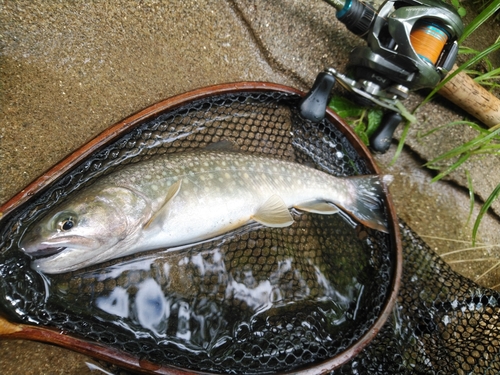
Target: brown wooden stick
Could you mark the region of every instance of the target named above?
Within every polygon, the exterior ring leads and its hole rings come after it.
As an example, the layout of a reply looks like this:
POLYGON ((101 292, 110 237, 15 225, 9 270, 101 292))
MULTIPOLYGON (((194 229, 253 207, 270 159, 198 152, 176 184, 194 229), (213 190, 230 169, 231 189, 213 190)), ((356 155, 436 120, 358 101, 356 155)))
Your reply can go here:
MULTIPOLYGON (((500 100, 494 95, 478 84, 469 76, 463 72, 460 72, 443 87, 439 92, 443 96, 472 115, 488 127, 492 127, 500 123, 500 100)), ((455 65, 452 72, 458 67, 455 65)))

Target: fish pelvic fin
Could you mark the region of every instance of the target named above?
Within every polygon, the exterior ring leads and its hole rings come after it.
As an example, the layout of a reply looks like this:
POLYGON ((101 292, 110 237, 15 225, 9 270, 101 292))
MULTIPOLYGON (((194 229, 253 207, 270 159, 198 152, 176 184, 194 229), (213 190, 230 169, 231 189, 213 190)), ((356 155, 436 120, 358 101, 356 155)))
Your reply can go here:
POLYGON ((266 226, 271 227, 286 227, 292 225, 294 221, 285 202, 277 195, 272 195, 257 211, 251 218, 256 221, 266 226))
POLYGON ((313 200, 315 201, 304 202, 299 204, 293 205, 296 209, 307 212, 327 215, 336 214, 340 210, 336 206, 331 203, 321 200, 313 200))
POLYGON ((390 175, 380 176, 374 175, 372 176, 356 176, 348 178, 348 183, 350 183, 350 197, 349 202, 343 202, 342 207, 348 213, 367 227, 384 232, 388 232, 388 224, 384 208, 384 197, 387 192, 386 187, 394 178, 390 175))
POLYGON ((161 224, 166 216, 169 204, 172 200, 177 195, 180 190, 182 184, 182 180, 180 179, 170 186, 168 190, 162 205, 161 205, 157 211, 153 213, 151 217, 145 224, 143 228, 146 229, 152 226, 152 225, 161 224))

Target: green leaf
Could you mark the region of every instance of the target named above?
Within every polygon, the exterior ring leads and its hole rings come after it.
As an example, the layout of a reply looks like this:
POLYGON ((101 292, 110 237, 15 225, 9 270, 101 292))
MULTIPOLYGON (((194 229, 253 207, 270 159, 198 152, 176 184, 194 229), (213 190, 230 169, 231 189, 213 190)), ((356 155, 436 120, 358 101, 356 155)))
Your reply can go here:
POLYGON ((367 134, 366 133, 366 124, 360 121, 354 128, 355 133, 356 133, 365 145, 369 145, 369 138, 367 134))
POLYGON ((383 111, 380 109, 373 109, 368 112, 368 125, 366 128, 366 133, 368 137, 370 137, 380 125, 383 115, 383 111))
POLYGON ((343 118, 350 117, 358 117, 362 115, 365 109, 362 107, 341 96, 333 96, 330 101, 328 105, 332 110, 336 112, 339 116, 343 118))
POLYGON ((367 146, 369 146, 369 139, 366 133, 364 132, 356 132, 356 133, 363 143, 367 146))

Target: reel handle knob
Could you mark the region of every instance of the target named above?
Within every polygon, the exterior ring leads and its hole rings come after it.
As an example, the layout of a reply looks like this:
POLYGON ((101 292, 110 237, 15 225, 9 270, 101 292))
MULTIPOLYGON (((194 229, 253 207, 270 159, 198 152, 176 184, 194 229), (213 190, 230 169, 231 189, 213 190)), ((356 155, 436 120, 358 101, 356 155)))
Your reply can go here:
POLYGON ((335 83, 335 78, 330 72, 319 73, 311 89, 299 104, 300 114, 303 118, 316 123, 322 121, 325 115, 330 93, 335 83))
POLYGON ((394 132, 399 124, 403 119, 402 115, 396 112, 387 112, 383 117, 381 123, 379 127, 372 135, 370 139, 370 147, 373 151, 381 153, 385 153, 389 149, 394 132))

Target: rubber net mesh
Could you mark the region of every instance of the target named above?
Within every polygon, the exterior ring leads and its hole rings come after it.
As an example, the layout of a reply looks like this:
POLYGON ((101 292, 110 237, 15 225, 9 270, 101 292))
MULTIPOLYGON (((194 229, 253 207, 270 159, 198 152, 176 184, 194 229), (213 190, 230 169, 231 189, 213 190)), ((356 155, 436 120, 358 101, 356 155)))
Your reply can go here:
MULTIPOLYGON (((30 259, 17 249, 19 240, 30 225, 56 204, 101 175, 120 170, 122 166, 162 154, 199 149, 220 141, 228 141, 244 152, 261 153, 309 164, 340 177, 370 173, 365 162, 342 134, 327 119, 318 125, 301 120, 296 108, 299 96, 277 92, 249 92, 214 96, 192 102, 152 118, 90 157, 40 194, 2 220, 0 232, 0 311, 13 321, 55 327, 76 336, 106 344, 152 362, 195 370, 219 373, 274 373, 309 367, 344 351, 371 329, 386 301, 393 281, 394 260, 388 235, 357 226, 339 215, 325 216, 293 212, 295 222, 291 228, 272 229, 255 226, 244 228, 226 236, 173 253, 155 251, 60 275, 41 275, 30 268, 30 259), (262 295, 268 296, 265 304, 258 304, 262 295), (270 294, 260 289, 270 285, 270 294)), ((498 293, 480 287, 455 273, 405 224, 401 223, 404 252, 403 284, 394 312, 374 341, 360 354, 333 374, 499 374, 498 293)))

